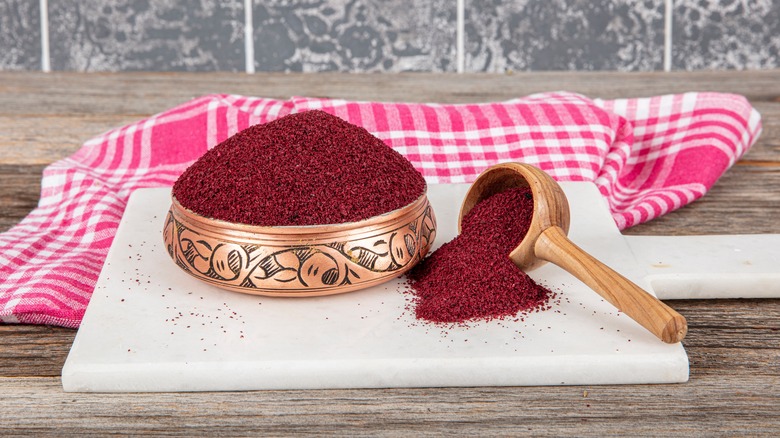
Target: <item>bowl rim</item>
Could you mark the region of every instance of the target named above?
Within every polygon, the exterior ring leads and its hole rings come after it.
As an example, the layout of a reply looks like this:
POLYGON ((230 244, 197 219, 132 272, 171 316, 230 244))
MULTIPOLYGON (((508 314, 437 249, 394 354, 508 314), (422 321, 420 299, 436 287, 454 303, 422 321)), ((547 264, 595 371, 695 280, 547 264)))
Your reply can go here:
POLYGON ((290 226, 282 227, 254 226, 206 218, 182 207, 173 196, 163 232, 169 254, 180 268, 190 275, 201 281, 223 289, 254 295, 282 297, 304 297, 333 295, 362 289, 383 283, 401 275, 409 270, 429 252, 436 232, 435 214, 425 191, 417 200, 398 209, 360 221, 322 226, 290 226), (212 252, 225 245, 246 252, 248 265, 240 264, 250 270, 254 269, 253 260, 261 267, 264 262, 260 259, 266 256, 274 256, 278 252, 290 252, 297 255, 296 251, 305 250, 320 252, 333 259, 331 251, 339 251, 339 256, 335 259, 341 268, 352 269, 346 262, 357 263, 361 256, 360 247, 369 248, 384 242, 388 247, 386 256, 390 257, 391 243, 400 236, 406 242, 406 232, 413 232, 418 238, 429 215, 432 222, 431 234, 418 241, 411 262, 401 265, 400 269, 374 271, 370 266, 371 273, 361 272, 359 276, 352 272, 360 281, 352 280, 342 284, 322 286, 303 283, 304 287, 296 284, 285 287, 270 286, 266 284, 245 287, 241 276, 226 280, 214 277, 192 263, 179 262, 183 248, 179 244, 186 240, 200 243, 201 247, 209 250, 206 258, 211 270, 214 266, 212 258, 212 252), (409 228, 413 222, 417 228, 409 228), (344 253, 348 244, 351 249, 344 253))
POLYGON ((372 232, 393 226, 416 215, 429 204, 427 197, 427 186, 425 191, 416 199, 410 203, 397 209, 358 221, 333 224, 293 226, 266 226, 245 224, 206 217, 181 205, 177 198, 171 194, 172 204, 172 211, 177 220, 185 222, 191 227, 217 235, 224 234, 229 234, 235 237, 242 236, 249 240, 259 236, 267 238, 278 235, 278 239, 270 240, 288 240, 292 237, 301 238, 323 238, 327 240, 347 234, 351 235, 360 234, 364 231, 372 232))

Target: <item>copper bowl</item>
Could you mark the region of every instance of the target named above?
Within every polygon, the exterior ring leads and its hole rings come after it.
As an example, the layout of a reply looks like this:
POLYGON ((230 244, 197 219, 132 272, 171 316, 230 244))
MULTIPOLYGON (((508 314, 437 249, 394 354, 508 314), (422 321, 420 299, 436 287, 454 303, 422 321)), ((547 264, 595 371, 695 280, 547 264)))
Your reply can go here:
POLYGON ((243 293, 271 296, 320 296, 352 291, 379 284, 397 277, 410 269, 426 255, 434 240, 436 232, 435 216, 427 197, 424 193, 419 199, 402 208, 357 222, 311 226, 254 226, 207 218, 185 208, 173 197, 163 230, 165 245, 170 256, 181 269, 198 279, 215 286, 243 293))

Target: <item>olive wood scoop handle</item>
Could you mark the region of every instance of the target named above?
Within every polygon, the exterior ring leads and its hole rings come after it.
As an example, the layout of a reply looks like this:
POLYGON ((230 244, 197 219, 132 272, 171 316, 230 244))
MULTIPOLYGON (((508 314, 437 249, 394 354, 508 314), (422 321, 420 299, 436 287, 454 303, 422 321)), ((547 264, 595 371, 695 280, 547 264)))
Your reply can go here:
POLYGON ((526 271, 534 269, 548 261, 557 265, 576 277, 621 311, 666 343, 676 343, 681 341, 687 333, 687 322, 683 316, 620 274, 610 268, 571 242, 567 236, 570 220, 568 201, 560 186, 545 172, 533 166, 520 163, 504 163, 492 167, 482 173, 472 185, 464 200, 460 213, 459 224, 463 217, 480 201, 496 193, 515 187, 529 186, 534 199, 534 209, 531 224, 527 234, 509 256, 518 267, 526 271))

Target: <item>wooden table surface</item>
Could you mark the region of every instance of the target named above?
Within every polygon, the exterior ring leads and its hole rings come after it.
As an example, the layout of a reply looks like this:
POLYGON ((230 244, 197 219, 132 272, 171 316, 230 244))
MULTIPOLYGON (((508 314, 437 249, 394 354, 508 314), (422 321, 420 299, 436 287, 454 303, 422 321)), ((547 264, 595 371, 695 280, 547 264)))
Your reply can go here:
MULTIPOLYGON (((744 300, 676 300, 667 302, 689 320, 689 332, 684 344, 690 359, 690 381, 684 384, 664 385, 444 388, 144 394, 76 394, 62 392, 59 375, 76 330, 42 326, 0 325, 0 427, 6 432, 62 433, 239 434, 381 434, 598 435, 780 435, 780 299, 744 300)), ((628 234, 780 233, 780 70, 752 72, 650 73, 541 73, 505 75, 401 74, 395 75, 299 74, 218 74, 142 73, 99 74, 0 72, 0 232, 9 229, 35 207, 39 195, 41 171, 46 165, 75 151, 84 141, 112 127, 121 126, 203 94, 214 92, 285 98, 296 95, 372 100, 457 103, 502 100, 541 91, 568 90, 605 98, 646 96, 695 90, 739 93, 747 96, 763 116, 764 132, 757 144, 702 200, 657 220, 629 229, 628 234)))

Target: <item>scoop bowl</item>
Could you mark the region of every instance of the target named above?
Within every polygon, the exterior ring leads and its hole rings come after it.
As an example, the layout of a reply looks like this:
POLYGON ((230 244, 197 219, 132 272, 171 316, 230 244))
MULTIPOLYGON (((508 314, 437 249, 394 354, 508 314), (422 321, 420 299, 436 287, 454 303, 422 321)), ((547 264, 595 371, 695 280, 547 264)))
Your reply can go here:
POLYGON ((531 165, 520 163, 502 163, 489 168, 478 177, 467 193, 461 208, 459 220, 459 230, 463 218, 478 203, 494 194, 516 187, 530 186, 534 201, 533 216, 527 236, 518 236, 518 245, 508 256, 521 270, 528 271, 534 269, 549 261, 564 269, 576 277, 621 311, 633 319, 664 342, 679 343, 687 334, 687 323, 684 317, 644 290, 587 253, 568 239, 570 216, 568 202, 562 188, 547 173, 531 165))

